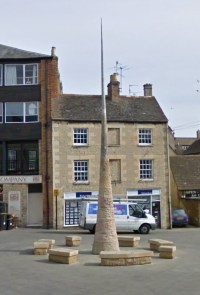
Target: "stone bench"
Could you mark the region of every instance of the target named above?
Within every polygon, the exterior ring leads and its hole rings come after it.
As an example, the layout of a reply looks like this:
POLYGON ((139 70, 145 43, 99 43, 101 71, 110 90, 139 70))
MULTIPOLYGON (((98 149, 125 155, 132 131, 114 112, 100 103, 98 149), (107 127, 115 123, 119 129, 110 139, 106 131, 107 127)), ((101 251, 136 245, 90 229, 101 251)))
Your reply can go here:
POLYGON ((55 245, 55 240, 51 239, 39 239, 38 242, 44 242, 49 244, 49 249, 53 248, 55 245))
POLYGON ((160 246, 159 249, 159 257, 162 258, 171 259, 175 258, 176 254, 176 246, 160 246))
POLYGON ((101 251, 100 254, 101 261, 101 265, 106 266, 122 266, 137 265, 150 264, 151 262, 151 258, 153 255, 153 251, 139 250, 137 251, 101 251))
POLYGON ((79 246, 82 238, 79 236, 66 236, 65 238, 65 242, 66 246, 73 246, 71 247, 75 246, 79 246))
POLYGON ((118 236, 119 246, 122 247, 134 247, 138 246, 140 241, 140 237, 124 236, 118 236))
POLYGON ((157 251, 159 251, 159 247, 162 246, 174 246, 174 243, 173 242, 161 239, 149 239, 148 241, 150 245, 150 250, 157 251))
POLYGON ((41 242, 37 241, 35 242, 34 243, 34 247, 33 251, 35 255, 44 255, 48 254, 49 248, 49 243, 47 242, 41 242))
POLYGON ((49 260, 50 262, 54 262, 66 264, 72 264, 77 262, 77 260, 78 250, 74 250, 63 248, 55 248, 53 249, 49 249, 49 260))

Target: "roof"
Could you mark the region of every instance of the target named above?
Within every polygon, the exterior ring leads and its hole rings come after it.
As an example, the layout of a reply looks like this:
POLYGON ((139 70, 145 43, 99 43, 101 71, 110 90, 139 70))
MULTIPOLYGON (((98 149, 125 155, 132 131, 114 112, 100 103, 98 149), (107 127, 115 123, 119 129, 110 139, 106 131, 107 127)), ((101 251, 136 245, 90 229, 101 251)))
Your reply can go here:
POLYGON ((193 142, 193 145, 192 143, 184 153, 185 155, 200 154, 200 139, 197 140, 193 142))
MULTIPOLYGON (((107 116, 107 120, 111 122, 130 122, 161 123, 167 123, 167 119, 155 98, 156 97, 133 97, 121 96, 114 100, 107 98, 106 100, 107 116)), ((90 121, 93 122, 101 122, 101 95, 78 95, 68 94, 66 95, 62 95, 58 98, 54 99, 52 103, 53 108, 52 117, 53 120, 60 120, 86 122, 90 121)))
POLYGON ((193 190, 200 189, 200 157, 198 156, 188 156, 180 155, 182 156, 178 156, 170 157, 170 162, 171 170, 178 188, 180 190, 193 190))
POLYGON ((32 59, 37 58, 48 58, 52 56, 48 55, 33 52, 27 51, 12 47, 8 46, 7 46, 0 44, 0 59, 24 59, 28 58, 32 59))
POLYGON ((188 137, 175 137, 175 142, 176 146, 189 146, 198 138, 188 137))

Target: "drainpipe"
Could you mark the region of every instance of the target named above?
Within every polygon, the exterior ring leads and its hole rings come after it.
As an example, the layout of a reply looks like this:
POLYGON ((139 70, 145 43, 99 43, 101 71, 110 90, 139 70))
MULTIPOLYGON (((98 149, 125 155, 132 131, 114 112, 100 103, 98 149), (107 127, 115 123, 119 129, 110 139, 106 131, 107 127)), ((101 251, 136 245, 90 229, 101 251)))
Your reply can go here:
POLYGON ((168 174, 169 174, 168 181, 168 205, 169 221, 169 229, 172 229, 172 223, 171 208, 171 191, 170 176, 170 162, 169 147, 168 132, 168 123, 167 126, 167 150, 168 166, 169 171, 168 174))
POLYGON ((45 175, 46 193, 46 224, 48 230, 49 228, 49 186, 48 163, 48 132, 49 128, 48 115, 48 62, 49 61, 45 60, 45 150, 46 154, 45 161, 45 175))

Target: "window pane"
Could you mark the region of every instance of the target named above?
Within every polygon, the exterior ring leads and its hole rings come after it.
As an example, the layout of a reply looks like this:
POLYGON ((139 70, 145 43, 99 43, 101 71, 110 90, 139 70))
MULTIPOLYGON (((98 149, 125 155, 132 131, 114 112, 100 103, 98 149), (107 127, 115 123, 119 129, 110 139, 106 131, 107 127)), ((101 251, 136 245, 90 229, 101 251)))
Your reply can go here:
POLYGON ((80 181, 88 181, 88 161, 74 161, 74 180, 75 182, 80 181))
POLYGON ((3 103, 0 103, 0 123, 4 122, 3 121, 3 103))
POLYGON ((139 144, 152 144, 152 130, 150 129, 139 129, 139 144))
POLYGON ((153 179, 153 160, 140 160, 140 179, 153 179))
POLYGON ((26 115, 25 122, 34 122, 38 121, 38 106, 37 102, 26 102, 25 105, 25 113, 26 115))
POLYGON ((16 85, 33 84, 37 84, 37 75, 38 77, 37 68, 37 64, 19 64, 15 65, 6 65, 5 67, 6 71, 5 74, 5 84, 8 85, 16 85))
POLYGON ((8 102, 10 103, 6 103, 6 122, 23 122, 23 103, 17 102, 19 103, 15 102, 8 102))
POLYGON ((8 170, 10 171, 17 170, 17 151, 15 150, 8 150, 8 170))
POLYGON ((74 131, 74 144, 77 145, 84 145, 88 144, 88 129, 86 128, 75 128, 74 131))
POLYGON ((25 65, 25 84, 36 84, 37 82, 37 65, 35 64, 33 65, 25 65))
POLYGON ((23 84, 23 65, 6 65, 5 68, 6 69, 5 76, 5 84, 8 85, 12 85, 23 84))
POLYGON ((4 66, 0 65, 0 87, 2 85, 3 81, 3 67, 4 66))

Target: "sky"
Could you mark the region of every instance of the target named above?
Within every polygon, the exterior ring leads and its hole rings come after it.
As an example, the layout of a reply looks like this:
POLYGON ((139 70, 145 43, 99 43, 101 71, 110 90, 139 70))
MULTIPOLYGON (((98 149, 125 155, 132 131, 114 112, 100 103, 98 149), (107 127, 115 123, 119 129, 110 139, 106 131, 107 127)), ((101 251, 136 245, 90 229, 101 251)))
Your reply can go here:
POLYGON ((143 95, 143 84, 152 83, 153 93, 169 121, 169 125, 174 132, 176 137, 196 137, 196 132, 200 127, 200 4, 200 0, 55 0, 0 0, 0 7, 1 15, 0 20, 1 34, 0 43, 6 45, 26 50, 50 55, 52 46, 56 47, 56 54, 59 60, 59 67, 64 93, 85 94, 101 94, 100 26, 102 18, 103 26, 104 69, 105 89, 106 94, 111 73, 118 72, 122 95, 143 95))

